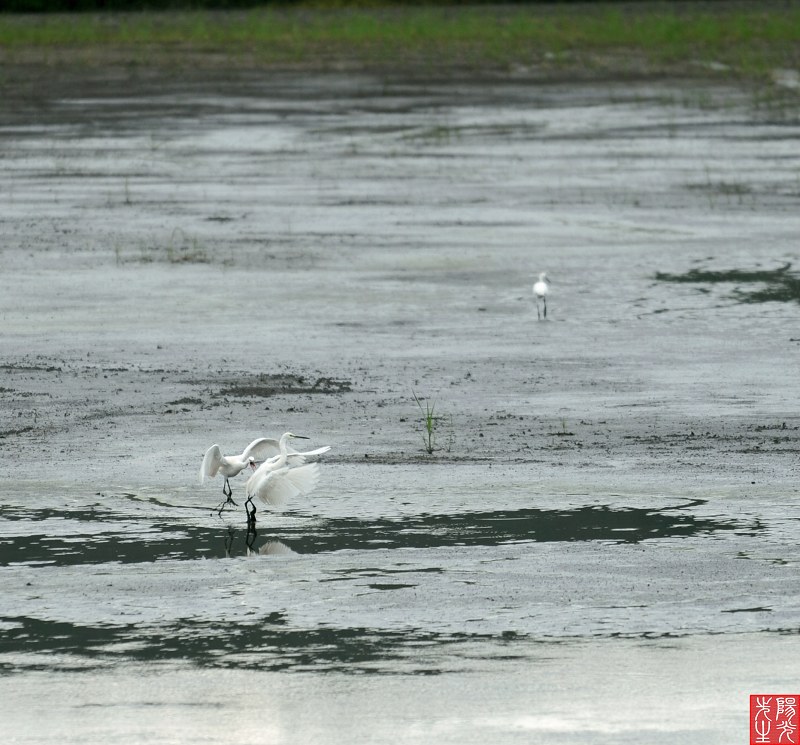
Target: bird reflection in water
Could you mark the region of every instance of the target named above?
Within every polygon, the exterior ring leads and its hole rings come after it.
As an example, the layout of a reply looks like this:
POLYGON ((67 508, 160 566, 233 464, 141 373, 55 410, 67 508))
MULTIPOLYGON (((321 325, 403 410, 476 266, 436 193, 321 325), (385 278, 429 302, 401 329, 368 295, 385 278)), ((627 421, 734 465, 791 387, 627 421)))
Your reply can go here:
MULTIPOLYGON (((254 525, 249 524, 245 535, 245 555, 249 557, 266 556, 294 556, 298 553, 279 540, 269 540, 259 547, 255 545, 258 533, 254 525)), ((234 547, 236 536, 238 531, 232 526, 228 526, 224 541, 225 558, 230 558, 235 557, 234 547)))

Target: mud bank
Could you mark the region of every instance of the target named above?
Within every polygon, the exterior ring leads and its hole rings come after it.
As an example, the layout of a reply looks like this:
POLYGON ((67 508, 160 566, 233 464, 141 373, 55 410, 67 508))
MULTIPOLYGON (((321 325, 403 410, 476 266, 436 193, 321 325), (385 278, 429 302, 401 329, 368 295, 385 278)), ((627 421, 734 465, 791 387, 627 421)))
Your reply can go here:
MULTIPOLYGON (((693 81, 577 84, 520 80, 485 83, 277 74, 265 78, 243 74, 232 80, 163 84, 84 80, 73 88, 17 88, 0 114, 3 291, 0 295, 0 453, 8 469, 0 506, 4 691, 41 686, 60 700, 55 721, 68 724, 78 707, 97 705, 98 692, 73 705, 62 698, 72 675, 133 691, 142 665, 163 665, 177 694, 165 697, 171 713, 197 684, 221 690, 245 670, 269 685, 286 674, 292 700, 320 712, 309 731, 275 730, 273 742, 338 742, 336 705, 319 709, 321 685, 338 687, 340 705, 358 695, 349 675, 372 675, 384 714, 355 724, 350 740, 380 742, 387 721, 409 741, 467 741, 477 730, 464 708, 445 716, 457 690, 515 681, 489 731, 508 741, 535 730, 556 742, 660 741, 729 742, 745 730, 746 693, 785 688, 795 672, 785 646, 800 627, 797 586, 798 408, 798 232, 797 119, 789 108, 763 108, 746 92, 693 81), (235 452, 256 436, 290 429, 331 447, 320 489, 283 513, 262 512, 253 556, 245 544, 243 512, 214 513, 222 484, 196 484, 201 455, 213 441, 235 452), (668 699, 663 718, 622 725, 603 704, 592 723, 564 707, 576 690, 588 707, 606 678, 661 680, 668 699), (538 321, 529 286, 544 269, 553 279, 547 321, 538 321), (435 452, 425 453, 415 394, 436 406, 435 452), (439 699, 417 681, 396 694, 412 674, 444 676, 439 699), (589 690, 569 671, 579 657, 596 674, 589 690), (715 682, 706 678, 701 660, 727 655, 715 682), (566 671, 538 677, 540 656, 566 671)), ((3 701, 19 742, 47 742, 47 727, 28 727, 35 711, 3 701)), ((221 697, 212 741, 223 741, 244 717, 237 699, 221 697)), ((75 728, 84 742, 101 735, 105 715, 75 728)), ((651 690, 624 685, 629 707, 644 705, 651 690)), ((124 714, 113 733, 124 742, 140 736, 124 714)), ((179 727, 164 742, 185 742, 191 730, 179 727)))

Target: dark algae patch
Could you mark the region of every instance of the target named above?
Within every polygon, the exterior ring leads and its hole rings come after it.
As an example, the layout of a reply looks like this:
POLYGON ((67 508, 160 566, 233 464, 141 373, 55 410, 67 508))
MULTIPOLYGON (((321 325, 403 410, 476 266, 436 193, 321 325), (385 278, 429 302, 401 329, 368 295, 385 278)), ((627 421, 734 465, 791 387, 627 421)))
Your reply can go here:
MULTIPOLYGON (((420 647, 440 648, 457 646, 477 640, 501 640, 508 643, 507 637, 460 633, 454 634, 429 632, 416 629, 388 630, 369 628, 292 628, 282 612, 273 612, 252 622, 209 622, 186 618, 164 626, 141 627, 137 625, 86 625, 21 616, 0 618, 0 622, 6 627, 0 640, 0 653, 31 652, 42 654, 64 653, 76 656, 74 666, 83 669, 106 664, 124 658, 143 662, 174 660, 188 661, 201 667, 265 670, 313 670, 317 672, 376 673, 388 662, 414 658, 408 673, 430 674, 438 671, 419 657, 420 647)), ((10 672, 19 668, 7 663, 0 666, 0 671, 10 672)), ((52 669, 51 662, 41 663, 41 669, 52 669)), ((35 662, 24 666, 29 669, 39 667, 35 662)), ((70 667, 70 661, 65 661, 62 666, 70 667)))
POLYGON ((737 269, 723 270, 693 269, 681 274, 676 274, 657 272, 654 279, 661 282, 707 284, 760 285, 756 288, 736 286, 732 292, 733 297, 745 303, 780 302, 800 302, 800 275, 791 271, 792 263, 787 263, 777 269, 755 269, 749 270, 737 269))
POLYGON ((153 523, 151 531, 138 536, 127 533, 124 519, 111 513, 95 512, 62 512, 33 510, 24 518, 12 510, 0 509, 0 517, 11 522, 33 524, 47 517, 85 527, 85 531, 71 529, 66 537, 36 529, 0 538, 0 567, 20 563, 35 565, 74 565, 116 563, 128 564, 164 560, 192 560, 204 556, 238 556, 261 544, 265 538, 278 541, 296 553, 313 554, 350 550, 415 548, 419 549, 461 546, 491 546, 519 542, 564 542, 600 540, 621 543, 635 543, 650 539, 681 537, 735 530, 758 530, 758 526, 694 516, 679 510, 656 510, 592 506, 566 510, 525 509, 453 514, 425 514, 389 519, 336 518, 320 522, 312 518, 276 532, 266 516, 255 535, 245 537, 245 519, 243 511, 241 531, 220 522, 219 527, 203 527, 189 524, 162 522, 153 523))
POLYGON ((348 549, 435 548, 457 546, 490 546, 520 542, 566 542, 599 540, 622 543, 637 543, 643 540, 709 534, 724 530, 740 530, 748 527, 733 521, 703 518, 673 510, 665 511, 634 508, 614 508, 603 505, 564 510, 527 509, 455 514, 426 514, 397 519, 360 520, 344 518, 328 520, 312 531, 294 530, 283 531, 280 538, 297 553, 315 553, 348 549))
POLYGON ((276 375, 263 375, 231 384, 221 389, 214 396, 221 397, 246 398, 251 397, 267 397, 290 394, 325 394, 347 392, 351 391, 351 385, 350 381, 336 380, 329 377, 322 376, 312 380, 302 376, 278 374, 276 375))

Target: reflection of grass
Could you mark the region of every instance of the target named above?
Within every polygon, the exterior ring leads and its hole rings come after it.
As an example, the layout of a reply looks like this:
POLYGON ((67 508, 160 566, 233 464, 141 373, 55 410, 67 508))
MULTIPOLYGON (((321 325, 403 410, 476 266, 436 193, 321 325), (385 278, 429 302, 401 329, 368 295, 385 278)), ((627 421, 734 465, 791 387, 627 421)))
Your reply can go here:
POLYGON ((749 8, 720 2, 715 8, 682 3, 678 9, 667 4, 579 6, 455 7, 397 6, 358 8, 283 7, 233 12, 192 11, 158 13, 0 16, 0 48, 6 61, 38 51, 46 59, 50 50, 92 63, 111 58, 143 62, 158 60, 160 56, 175 61, 190 52, 192 62, 207 60, 211 65, 238 60, 247 63, 302 64, 321 69, 344 62, 367 65, 400 64, 436 67, 494 67, 518 64, 543 64, 562 67, 634 70, 683 66, 688 62, 713 62, 730 67, 733 73, 762 73, 773 67, 797 67, 800 9, 778 4, 771 7, 755 3, 749 8))
POLYGON ((655 279, 659 281, 682 283, 727 283, 744 284, 757 283, 764 286, 758 289, 745 290, 737 288, 734 294, 743 302, 753 303, 762 302, 800 302, 800 277, 790 272, 791 264, 787 264, 774 270, 734 270, 715 271, 699 269, 693 269, 683 274, 656 273, 655 279))

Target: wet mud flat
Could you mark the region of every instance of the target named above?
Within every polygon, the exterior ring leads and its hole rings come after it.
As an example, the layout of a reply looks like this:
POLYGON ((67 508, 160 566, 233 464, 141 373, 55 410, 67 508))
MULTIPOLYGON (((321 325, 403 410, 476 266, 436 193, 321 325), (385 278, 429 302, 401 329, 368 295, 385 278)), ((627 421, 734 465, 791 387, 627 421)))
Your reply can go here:
MULTIPOLYGON (((799 271, 798 105, 792 99, 699 81, 430 80, 352 75, 240 74, 234 79, 77 79, 65 86, 6 83, 0 118, 0 217, 4 287, 0 297, 0 454, 8 467, 0 498, 0 678, 2 719, 18 742, 122 740, 132 742, 159 732, 160 741, 329 742, 511 741, 582 742, 730 742, 745 730, 748 693, 792 688, 798 631, 799 271), (196 484, 201 455, 213 441, 236 453, 255 437, 289 430, 312 437, 313 447, 330 444, 319 489, 280 514, 259 508, 258 536, 246 535, 243 507, 217 514, 222 483, 196 484), (538 321, 529 287, 541 270, 553 278, 547 321, 538 321), (434 453, 425 453, 423 415, 413 396, 436 406, 434 453)), ((243 479, 231 481, 239 505, 243 479)))

